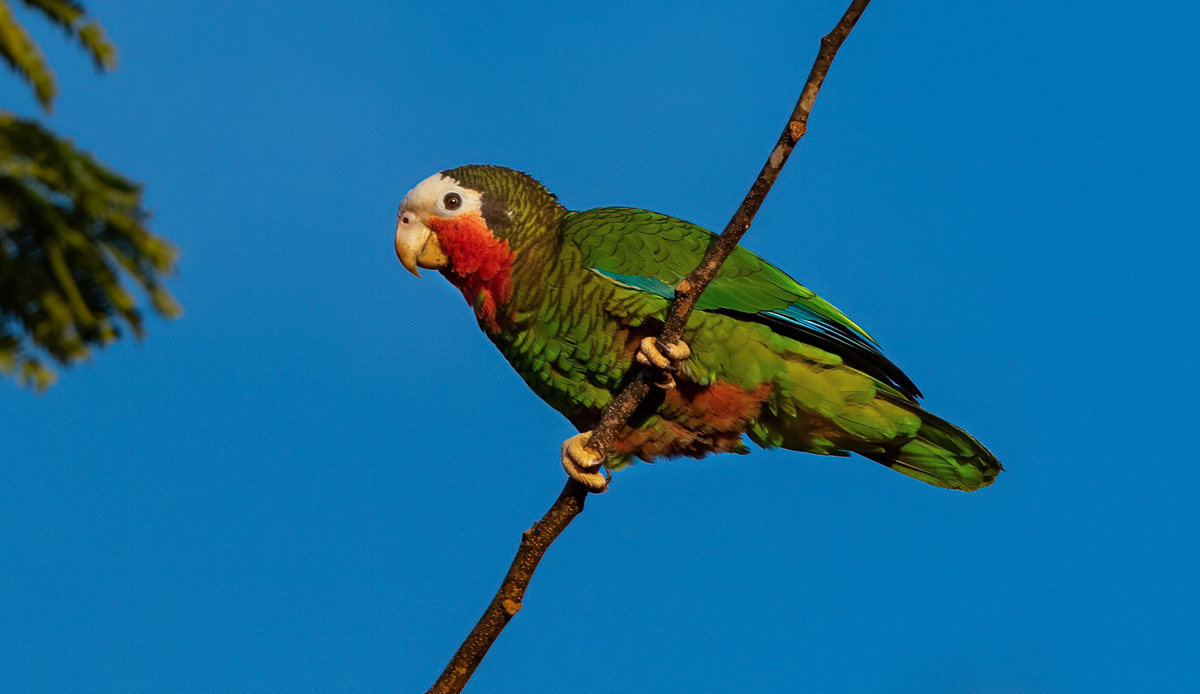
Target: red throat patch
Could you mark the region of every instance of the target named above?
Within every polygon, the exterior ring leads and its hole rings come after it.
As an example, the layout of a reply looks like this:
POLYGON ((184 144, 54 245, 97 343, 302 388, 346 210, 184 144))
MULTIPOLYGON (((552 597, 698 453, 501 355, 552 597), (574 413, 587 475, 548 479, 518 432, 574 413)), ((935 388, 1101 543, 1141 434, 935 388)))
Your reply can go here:
POLYGON ((496 238, 479 214, 471 214, 448 218, 430 217, 428 225, 436 235, 442 250, 450 260, 449 265, 441 271, 463 294, 469 304, 473 306, 477 318, 493 332, 499 332, 500 328, 497 318, 497 306, 512 297, 511 266, 516 254, 509 250, 507 241, 496 238))

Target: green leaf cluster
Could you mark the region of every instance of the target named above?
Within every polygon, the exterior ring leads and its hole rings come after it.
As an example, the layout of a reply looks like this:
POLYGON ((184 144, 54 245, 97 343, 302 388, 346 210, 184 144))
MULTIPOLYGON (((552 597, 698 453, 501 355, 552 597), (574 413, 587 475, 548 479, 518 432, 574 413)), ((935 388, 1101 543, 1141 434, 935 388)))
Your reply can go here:
MULTIPOLYGON (((15 72, 30 82, 41 105, 48 111, 56 94, 55 77, 38 46, 13 16, 12 9, 7 0, 0 0, 0 54, 15 72)), ((23 0, 23 4, 41 13, 65 32, 68 37, 75 38, 92 59, 98 70, 114 69, 116 65, 116 48, 108 40, 102 27, 98 22, 88 19, 83 4, 70 0, 23 0)))
MULTIPOLYGON (((141 188, 35 122, 0 111, 0 368, 23 384, 43 391, 56 377, 43 360, 45 356, 64 366, 90 357, 92 347, 104 346, 119 337, 124 326, 141 337, 144 319, 134 295, 122 283, 126 274, 145 292, 154 311, 168 318, 179 314, 180 308, 161 282, 173 270, 178 250, 146 228, 148 214, 142 207, 141 188)), ((49 110, 55 94, 54 77, 36 45, 14 19, 8 2, 0 0, 0 53, 17 74, 28 80, 44 109, 49 110)), ((40 12, 78 41, 101 70, 115 66, 115 51, 97 22, 87 20, 83 5, 67 0, 24 0, 24 4, 40 12)))

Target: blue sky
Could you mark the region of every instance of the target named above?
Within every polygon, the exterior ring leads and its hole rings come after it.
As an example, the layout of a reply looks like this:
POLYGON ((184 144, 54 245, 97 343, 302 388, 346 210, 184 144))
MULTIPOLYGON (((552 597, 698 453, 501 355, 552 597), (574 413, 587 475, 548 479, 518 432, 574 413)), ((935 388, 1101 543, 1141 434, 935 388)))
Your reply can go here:
MULTIPOLYGON (((478 330, 460 294, 432 272, 419 281, 404 272, 391 250, 396 207, 405 190, 435 171, 477 161, 528 170, 575 210, 615 204, 645 207, 720 229, 740 201, 790 112, 818 43, 845 7, 824 2, 541 5, 262 2, 258 4, 91 3, 121 51, 118 72, 98 77, 61 35, 23 13, 59 73, 61 92, 50 125, 145 186, 154 229, 183 248, 173 289, 187 312, 177 321, 150 320, 148 339, 107 348, 40 397, 0 381, 0 690, 42 692, 360 692, 425 690, 491 598, 523 530, 545 511, 564 483, 556 452, 571 426, 529 392, 478 330)), ((926 406, 977 435, 1008 468, 993 487, 970 495, 934 489, 865 461, 774 452, 637 466, 621 473, 549 551, 518 615, 489 654, 468 691, 985 693, 1197 691, 1197 587, 1196 363, 1200 52, 1194 39, 1200 11, 1185 3, 873 3, 836 61, 804 138, 745 241, 871 331, 927 395, 926 406)), ((10 75, 0 80, 0 105, 35 115, 29 91, 10 75)))

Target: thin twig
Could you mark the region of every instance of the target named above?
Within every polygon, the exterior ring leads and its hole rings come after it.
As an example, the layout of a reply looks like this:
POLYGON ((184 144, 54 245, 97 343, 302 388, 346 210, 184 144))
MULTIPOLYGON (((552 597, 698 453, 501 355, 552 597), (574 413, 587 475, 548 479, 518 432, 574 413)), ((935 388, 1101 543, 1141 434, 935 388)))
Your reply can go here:
POLYGON ((505 626, 521 608, 524 594, 536 568, 549 546, 583 509, 589 489, 574 480, 569 480, 562 492, 545 516, 524 533, 517 553, 493 600, 433 686, 428 690, 428 694, 445 694, 461 692, 477 667, 505 626))
MULTIPOLYGON (((808 118, 818 93, 838 50, 871 0, 855 0, 832 31, 822 38, 820 50, 789 121, 762 170, 723 233, 711 244, 699 267, 677 285, 659 340, 667 344, 678 342, 689 317, 699 297, 750 226, 755 215, 798 141, 806 132, 808 118)), ((521 607, 524 593, 540 560, 550 545, 583 508, 589 489, 570 479, 557 500, 543 518, 524 534, 516 556, 492 602, 434 685, 428 690, 429 694, 460 693, 502 630, 521 607)), ((588 445, 604 455, 610 455, 614 438, 649 392, 649 380, 658 370, 641 366, 637 374, 603 411, 599 425, 594 429, 588 445)))

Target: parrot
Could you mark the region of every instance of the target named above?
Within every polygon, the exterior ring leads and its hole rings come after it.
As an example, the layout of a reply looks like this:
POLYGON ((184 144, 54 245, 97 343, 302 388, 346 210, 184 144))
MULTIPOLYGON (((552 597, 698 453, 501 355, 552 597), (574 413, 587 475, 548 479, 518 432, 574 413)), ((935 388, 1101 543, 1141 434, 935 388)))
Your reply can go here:
POLYGON ((568 476, 594 491, 605 491, 612 473, 634 462, 722 453, 749 454, 745 438, 760 446, 842 457, 856 454, 931 485, 970 492, 991 484, 1003 468, 997 458, 971 435, 920 407, 921 392, 862 328, 828 302, 746 248, 737 245, 699 299, 678 343, 664 344, 657 340, 677 284, 697 267, 715 235, 703 227, 656 212, 622 206, 570 212, 544 185, 526 173, 493 165, 466 165, 428 176, 403 197, 397 216, 395 249, 402 266, 419 278, 421 269, 436 270, 462 293, 481 329, 530 388, 580 432, 561 444, 561 462, 568 476), (665 368, 664 379, 620 430, 607 457, 586 446, 602 412, 639 363, 665 368))

